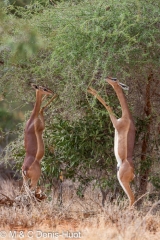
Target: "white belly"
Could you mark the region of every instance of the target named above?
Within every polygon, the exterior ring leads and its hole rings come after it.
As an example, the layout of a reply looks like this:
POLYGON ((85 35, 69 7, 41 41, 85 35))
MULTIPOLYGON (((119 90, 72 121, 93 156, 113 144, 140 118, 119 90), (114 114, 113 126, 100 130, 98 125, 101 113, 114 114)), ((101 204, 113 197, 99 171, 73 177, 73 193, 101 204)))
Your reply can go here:
POLYGON ((122 161, 119 156, 118 151, 118 133, 116 129, 115 130, 114 145, 114 151, 117 162, 117 168, 119 168, 121 166, 122 162, 122 161))

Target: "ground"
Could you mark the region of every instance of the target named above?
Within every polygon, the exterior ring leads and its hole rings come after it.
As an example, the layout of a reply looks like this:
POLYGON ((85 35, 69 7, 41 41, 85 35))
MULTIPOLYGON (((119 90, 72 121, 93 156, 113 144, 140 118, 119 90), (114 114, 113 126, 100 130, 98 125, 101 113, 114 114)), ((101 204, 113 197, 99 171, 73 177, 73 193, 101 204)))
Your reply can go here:
MULTIPOLYGON (((18 240, 21 239, 60 239, 58 240, 69 239, 96 240, 102 239, 125 240, 151 240, 160 240, 160 213, 159 206, 156 201, 153 203, 146 199, 138 210, 136 206, 133 210, 128 210, 128 200, 117 200, 113 202, 106 201, 105 207, 102 207, 101 203, 100 192, 97 190, 89 189, 87 190, 83 199, 77 197, 72 186, 66 185, 63 191, 63 201, 60 207, 54 194, 53 197, 53 191, 47 196, 49 197, 41 202, 31 201, 27 203, 22 201, 19 204, 15 203, 12 204, 8 202, 8 205, 0 204, 0 239, 7 239, 5 240, 14 239, 18 240)), ((10 199, 14 197, 15 191, 20 194, 12 182, 6 181, 8 182, 1 182, 0 199, 5 198, 2 194, 7 195, 10 199)))

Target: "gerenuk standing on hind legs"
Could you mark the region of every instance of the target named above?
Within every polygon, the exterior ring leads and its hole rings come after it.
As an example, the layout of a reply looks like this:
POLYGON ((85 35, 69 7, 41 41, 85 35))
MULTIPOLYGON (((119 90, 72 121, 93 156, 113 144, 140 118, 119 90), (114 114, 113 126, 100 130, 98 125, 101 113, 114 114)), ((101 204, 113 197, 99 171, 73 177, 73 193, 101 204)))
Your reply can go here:
POLYGON ((29 186, 31 190, 36 190, 37 183, 40 177, 41 173, 41 169, 40 162, 42 159, 44 155, 44 145, 43 138, 42 134, 45 127, 44 117, 43 114, 44 110, 57 95, 54 95, 51 99, 45 106, 41 108, 41 106, 42 102, 47 95, 53 95, 53 92, 47 88, 39 86, 32 84, 32 86, 36 91, 36 101, 34 107, 34 108, 28 121, 27 122, 25 129, 25 133, 24 139, 26 155, 25 154, 24 162, 22 166, 22 173, 24 185, 25 186, 30 179, 30 186, 29 186))
POLYGON ((117 162, 117 177, 121 186, 128 197, 129 199, 129 206, 131 207, 135 201, 134 195, 130 187, 130 182, 133 180, 134 176, 134 168, 132 159, 133 155, 134 144, 135 138, 135 127, 132 116, 128 107, 128 105, 124 94, 122 89, 127 90, 128 90, 128 87, 124 84, 120 83, 116 78, 113 78, 107 77, 106 81, 112 86, 116 93, 120 103, 122 110, 122 117, 119 119, 116 118, 112 110, 109 106, 107 106, 104 100, 98 95, 97 91, 90 87, 89 86, 88 92, 95 96, 104 106, 107 110, 108 112, 114 128, 115 128, 114 147, 114 151, 117 162))

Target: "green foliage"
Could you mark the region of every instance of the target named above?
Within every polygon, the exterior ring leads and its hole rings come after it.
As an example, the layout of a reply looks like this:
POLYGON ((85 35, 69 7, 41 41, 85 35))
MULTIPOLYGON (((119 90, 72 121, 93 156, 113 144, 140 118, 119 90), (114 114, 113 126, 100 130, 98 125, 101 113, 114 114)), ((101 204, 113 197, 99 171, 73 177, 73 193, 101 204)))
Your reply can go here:
MULTIPOLYGON (((85 117, 74 122, 74 123, 67 120, 63 120, 62 118, 54 119, 54 124, 47 127, 48 136, 46 132, 46 138, 50 140, 48 140, 48 146, 55 146, 55 155, 57 159, 61 165, 65 165, 66 176, 70 178, 75 178, 76 175, 79 178, 84 178, 81 176, 85 176, 89 178, 94 178, 88 173, 92 170, 96 171, 96 170, 100 169, 113 169, 114 162, 111 158, 112 154, 109 150, 113 144, 111 136, 112 136, 111 131, 107 125, 107 118, 105 113, 98 114, 94 114, 90 111, 85 117)), ((43 164, 48 164, 48 163, 44 161, 43 164)), ((55 163, 53 160, 53 164, 55 168, 55 163)))
POLYGON ((0 109, 0 128, 4 130, 5 128, 8 129, 14 129, 14 128, 16 124, 16 122, 12 114, 1 108, 0 109))
POLYGON ((35 3, 36 5, 36 3, 45 4, 49 1, 45 0, 4 0, 4 4, 7 5, 12 5, 18 7, 25 7, 29 5, 31 5, 35 3))
MULTIPOLYGON (((20 22, 14 16, 10 15, 6 15, 7 9, 4 8, 6 7, 2 7, 2 20, 0 24, 1 33, 0 44, 1 60, 5 61, 5 66, 9 64, 13 64, 18 62, 23 65, 25 61, 26 62, 27 58, 28 60, 34 55, 35 55, 40 48, 41 42, 37 32, 36 31, 34 27, 28 25, 27 21, 25 18, 25 16, 31 17, 31 9, 26 12, 23 11, 23 8, 20 8, 17 10, 18 14, 24 17, 20 22)), ((11 7, 10 10, 14 10, 14 7, 11 7)))
POLYGON ((54 32, 52 40, 52 45, 54 48, 52 55, 51 64, 57 68, 57 63, 61 61, 60 69, 62 77, 68 72, 68 77, 78 84, 82 83, 82 77, 85 82, 89 79, 95 78, 95 74, 100 68, 101 74, 100 81, 108 74, 117 75, 125 77, 129 75, 128 68, 135 70, 136 64, 141 63, 141 68, 145 63, 145 66, 154 61, 154 62, 158 60, 158 56, 155 51, 159 34, 158 21, 159 14, 157 8, 149 3, 142 6, 140 3, 141 8, 140 13, 136 1, 121 1, 118 3, 114 1, 108 3, 110 8, 106 11, 106 2, 101 3, 101 2, 95 4, 85 0, 85 8, 83 3, 77 7, 73 6, 68 9, 63 9, 63 15, 61 15, 56 10, 52 15, 52 19, 50 22, 50 28, 52 28, 54 32), (147 13, 151 7, 154 14, 149 19, 147 13), (55 21, 58 25, 57 29, 55 25, 55 21))
POLYGON ((160 174, 158 173, 156 173, 150 177, 150 179, 153 185, 156 189, 160 189, 160 174))
MULTIPOLYGON (((31 54, 28 54, 28 61, 25 62, 36 81, 49 85, 58 92, 61 93, 61 97, 66 104, 66 106, 70 103, 76 105, 75 99, 83 97, 82 93, 86 90, 87 85, 92 83, 102 87, 104 86, 104 78, 108 75, 116 76, 120 78, 129 78, 136 69, 136 74, 140 73, 145 80, 146 76, 146 70, 152 61, 152 67, 157 68, 159 61, 159 53, 158 49, 159 37, 159 27, 158 23, 159 19, 158 2, 149 1, 145 4, 135 1, 108 1, 107 7, 105 1, 81 1, 78 5, 72 4, 70 1, 58 3, 58 7, 43 8, 42 14, 36 14, 27 20, 28 28, 24 25, 23 19, 19 21, 24 30, 29 29, 36 29, 37 34, 43 39, 43 51, 39 51, 39 56, 34 56, 30 59, 31 54), (139 64, 142 68, 138 68, 139 64), (148 13, 150 16, 148 19, 148 13)), ((29 52, 29 46, 33 55, 36 52, 31 49, 35 49, 34 45, 37 44, 36 38, 28 37, 27 46, 23 39, 24 47, 16 47, 17 43, 17 38, 21 40, 20 36, 13 32, 14 38, 12 37, 15 48, 11 49, 17 56, 17 52, 29 52)), ((20 32, 19 26, 16 26, 17 32, 20 32)), ((30 16, 29 9, 27 15, 30 16)), ((26 18, 26 14, 21 15, 26 18)), ((21 57, 18 62, 21 63, 21 57)), ((24 36, 25 34, 22 30, 24 36)))
POLYGON ((0 147, 1 149, 5 147, 6 145, 7 144, 17 136, 17 133, 14 132, 14 130, 16 126, 19 121, 13 114, 8 112, 2 108, 0 108, 0 147))

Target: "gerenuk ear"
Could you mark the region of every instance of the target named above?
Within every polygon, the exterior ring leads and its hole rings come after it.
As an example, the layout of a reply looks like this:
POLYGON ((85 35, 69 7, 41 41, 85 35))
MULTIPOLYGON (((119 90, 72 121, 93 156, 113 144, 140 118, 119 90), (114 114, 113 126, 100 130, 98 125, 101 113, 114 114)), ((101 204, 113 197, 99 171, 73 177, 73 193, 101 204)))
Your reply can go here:
POLYGON ((128 89, 129 91, 129 87, 128 86, 124 84, 119 82, 118 84, 120 85, 122 89, 127 91, 128 89))
POLYGON ((35 89, 39 89, 39 87, 35 84, 31 84, 31 88, 32 87, 35 89))

